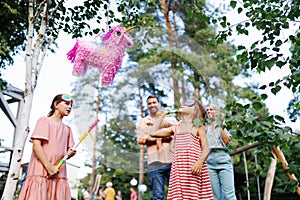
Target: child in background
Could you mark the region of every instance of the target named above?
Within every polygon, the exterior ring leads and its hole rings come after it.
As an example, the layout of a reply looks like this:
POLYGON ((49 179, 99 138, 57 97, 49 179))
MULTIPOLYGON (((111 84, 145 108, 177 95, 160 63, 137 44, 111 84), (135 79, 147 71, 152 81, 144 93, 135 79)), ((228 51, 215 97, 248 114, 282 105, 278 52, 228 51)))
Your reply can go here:
POLYGON ((115 199, 118 200, 122 200, 122 192, 120 191, 118 191, 116 196, 115 199))
POLYGON ((104 200, 105 197, 104 192, 104 187, 102 186, 100 186, 97 193, 96 200, 104 200))
POLYGON ((50 107, 51 109, 47 117, 42 117, 37 121, 36 126, 30 140, 33 144, 33 150, 29 164, 28 173, 19 196, 19 200, 55 200, 59 199, 70 200, 71 198, 70 189, 68 183, 67 176, 66 165, 62 165, 59 171, 56 167, 60 160, 67 154, 69 158, 75 155, 76 151, 71 148, 74 144, 71 128, 62 122, 63 117, 70 114, 73 102, 70 96, 66 94, 60 94, 55 96, 50 107))
POLYGON ((137 193, 133 187, 131 187, 130 190, 130 200, 137 200, 137 193))
MULTIPOLYGON (((152 137, 169 137, 174 134, 175 150, 172 165, 169 186, 167 200, 197 199, 204 199, 206 200, 213 199, 213 197, 208 170, 208 168, 205 161, 209 154, 209 152, 204 125, 204 119, 206 115, 205 108, 201 105, 199 101, 194 98, 190 98, 187 102, 180 107, 179 114, 181 117, 181 122, 177 125, 172 126, 168 128, 161 129, 151 134, 152 137)), ((162 115, 160 120, 154 125, 154 129, 159 126, 165 115, 162 115)))

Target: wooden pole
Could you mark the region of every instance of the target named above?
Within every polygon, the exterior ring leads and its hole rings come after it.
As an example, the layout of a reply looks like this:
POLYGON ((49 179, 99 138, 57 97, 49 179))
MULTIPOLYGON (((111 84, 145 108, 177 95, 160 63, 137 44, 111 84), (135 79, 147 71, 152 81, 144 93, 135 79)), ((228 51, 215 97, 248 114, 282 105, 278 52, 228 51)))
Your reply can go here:
MULTIPOLYGON (((144 181, 144 145, 140 145, 140 149, 139 166, 139 183, 137 184, 142 185, 144 181)), ((137 85, 139 93, 140 107, 141 118, 145 117, 144 116, 143 111, 143 101, 140 89, 140 83, 138 80, 138 85, 137 85)), ((138 193, 138 200, 142 200, 142 194, 139 190, 138 193)))
POLYGON ((276 166, 277 160, 276 155, 275 157, 273 150, 272 153, 274 157, 272 158, 271 159, 271 163, 269 167, 265 183, 264 195, 264 199, 262 200, 270 200, 271 198, 271 194, 274 178, 276 170, 276 166))
MULTIPOLYGON (((140 171, 139 172, 139 185, 143 184, 144 180, 144 145, 140 145, 140 151, 139 166, 140 171)), ((142 192, 138 191, 138 200, 142 200, 142 192)))
POLYGON ((250 200, 250 196, 249 185, 249 181, 248 172, 247 163, 245 151, 243 151, 244 164, 245 168, 246 180, 247 188, 247 192, 248 200, 250 200))
MULTIPOLYGON (((258 200, 261 200, 261 196, 260 187, 259 175, 256 176, 257 184, 258 196, 258 200)), ((255 152, 255 160, 256 168, 258 165, 257 159, 257 155, 255 152)))

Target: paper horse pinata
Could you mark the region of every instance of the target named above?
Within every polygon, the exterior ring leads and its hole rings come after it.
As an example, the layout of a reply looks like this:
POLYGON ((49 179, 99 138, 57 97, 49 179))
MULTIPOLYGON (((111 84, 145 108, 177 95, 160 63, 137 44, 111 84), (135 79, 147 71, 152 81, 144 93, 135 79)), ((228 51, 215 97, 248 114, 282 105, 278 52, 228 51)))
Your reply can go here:
POLYGON ((126 49, 132 47, 133 45, 132 37, 129 35, 129 31, 133 29, 133 27, 127 29, 123 27, 118 26, 113 28, 103 36, 102 41, 103 45, 98 45, 93 42, 89 41, 83 41, 77 39, 76 43, 72 50, 67 53, 68 58, 74 64, 72 74, 75 75, 84 75, 87 71, 88 67, 91 66, 98 68, 102 71, 102 84, 109 85, 113 83, 114 78, 116 74, 120 69, 125 52, 126 49))

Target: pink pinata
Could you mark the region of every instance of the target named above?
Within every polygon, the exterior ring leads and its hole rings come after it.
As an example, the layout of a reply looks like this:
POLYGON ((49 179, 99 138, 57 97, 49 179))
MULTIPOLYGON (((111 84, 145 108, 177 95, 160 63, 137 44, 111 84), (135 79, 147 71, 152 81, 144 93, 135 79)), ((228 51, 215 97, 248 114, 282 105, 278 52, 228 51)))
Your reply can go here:
POLYGON ((123 58, 125 54, 125 50, 133 46, 132 38, 129 34, 129 31, 134 28, 127 29, 123 27, 118 26, 113 28, 103 36, 102 41, 103 45, 97 45, 91 41, 87 41, 77 40, 74 46, 67 54, 68 59, 74 64, 73 69, 73 75, 84 75, 87 71, 89 66, 92 66, 98 68, 102 71, 102 84, 111 85, 117 72, 118 72, 121 66, 123 58))

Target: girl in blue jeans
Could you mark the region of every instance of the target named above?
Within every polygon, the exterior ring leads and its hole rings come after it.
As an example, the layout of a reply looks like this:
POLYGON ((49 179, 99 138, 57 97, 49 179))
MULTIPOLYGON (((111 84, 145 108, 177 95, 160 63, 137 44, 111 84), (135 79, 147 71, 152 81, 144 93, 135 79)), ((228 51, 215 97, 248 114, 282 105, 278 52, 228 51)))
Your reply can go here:
POLYGON ((231 136, 227 130, 223 130, 220 125, 222 120, 218 109, 215 105, 209 104, 206 108, 208 119, 208 123, 206 127, 206 133, 209 149, 210 147, 210 153, 206 161, 207 162, 214 198, 216 200, 236 200, 234 182, 234 177, 232 161, 229 153, 227 149, 227 146, 231 140, 231 136))

